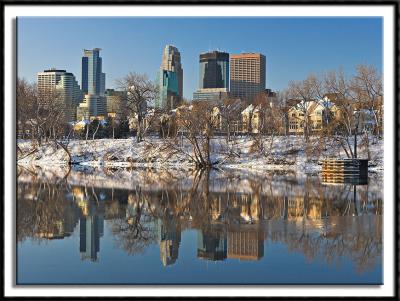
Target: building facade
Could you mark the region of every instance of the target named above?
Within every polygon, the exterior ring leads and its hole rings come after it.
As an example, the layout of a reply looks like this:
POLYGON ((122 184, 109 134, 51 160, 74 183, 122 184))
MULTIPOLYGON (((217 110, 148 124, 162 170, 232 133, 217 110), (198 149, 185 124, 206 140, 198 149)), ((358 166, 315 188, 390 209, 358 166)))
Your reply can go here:
POLYGON ((164 49, 162 57, 162 61, 158 75, 159 90, 159 94, 154 105, 158 108, 166 109, 170 110, 175 108, 181 103, 183 95, 183 71, 181 61, 181 56, 179 50, 174 46, 170 45, 166 45, 164 49))
POLYGON ((207 88, 205 89, 200 89, 193 93, 193 101, 215 101, 222 100, 228 98, 229 98, 229 93, 227 89, 228 88, 207 88))
POLYGON ((266 84, 266 60, 265 56, 259 53, 243 53, 241 54, 231 55, 230 62, 230 92, 233 97, 237 97, 243 100, 251 101, 256 95, 265 90, 266 84))
POLYGON ((76 109, 76 119, 79 120, 85 119, 86 120, 94 118, 105 117, 107 114, 107 100, 105 96, 105 91, 106 75, 102 71, 102 59, 100 55, 101 48, 95 48, 91 50, 84 49, 84 53, 82 59, 82 90, 85 95, 83 100, 76 109))
POLYGON ((107 114, 107 98, 104 96, 88 94, 86 94, 84 98, 83 102, 81 102, 77 108, 77 121, 84 120, 82 119, 87 120, 95 118, 104 118, 107 114))
POLYGON ((198 101, 221 100, 229 97, 229 54, 225 52, 213 51, 206 53, 200 54, 199 61, 199 89, 193 93, 193 100, 198 101))
POLYGON ((95 48, 91 50, 84 50, 84 54, 82 58, 82 91, 86 94, 103 95, 105 91, 105 73, 102 72, 102 59, 99 54, 101 50, 100 48, 95 48))
POLYGON ((333 103, 326 99, 321 100, 310 101, 306 102, 302 101, 295 105, 290 108, 288 112, 289 130, 289 134, 303 134, 307 126, 310 134, 319 132, 334 120, 339 120, 341 117, 341 113, 338 107, 333 103))
POLYGON ((181 102, 182 97, 179 94, 179 84, 177 74, 176 72, 164 70, 160 70, 159 75, 159 93, 158 100, 156 104, 156 107, 164 109, 169 110, 175 109, 181 102))
POLYGON ((106 106, 107 116, 121 120, 125 117, 127 116, 127 112, 126 108, 127 104, 127 96, 126 92, 122 91, 116 91, 113 89, 107 89, 105 92, 106 102, 106 106))
POLYGON ((83 98, 83 94, 79 86, 75 77, 72 73, 57 69, 54 68, 37 73, 37 79, 38 89, 39 93, 55 93, 57 99, 64 108, 65 112, 65 117, 67 121, 74 121, 76 118, 76 108, 80 102, 83 98))
POLYGON ((229 90, 229 54, 224 52, 214 51, 211 52, 200 54, 199 61, 200 68, 199 69, 199 89, 203 89, 224 88, 229 90))

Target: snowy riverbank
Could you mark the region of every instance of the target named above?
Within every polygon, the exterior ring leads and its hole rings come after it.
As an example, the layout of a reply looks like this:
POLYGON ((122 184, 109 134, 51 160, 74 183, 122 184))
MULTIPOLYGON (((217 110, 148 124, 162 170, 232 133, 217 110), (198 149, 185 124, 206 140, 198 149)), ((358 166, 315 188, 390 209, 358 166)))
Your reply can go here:
MULTIPOLYGON (((307 145, 300 136, 282 136, 273 138, 272 144, 269 136, 263 140, 265 150, 263 153, 254 148, 254 139, 247 137, 236 138, 228 145, 223 137, 214 138, 211 142, 211 161, 215 163, 217 167, 238 170, 259 172, 268 171, 291 171, 299 173, 315 173, 321 170, 320 161, 325 158, 346 158, 345 154, 336 141, 326 141, 326 147, 321 147, 322 141, 315 137, 307 145)), ((193 155, 191 146, 185 139, 174 142, 151 137, 138 144, 133 138, 127 139, 120 139, 76 140, 70 141, 68 147, 71 157, 72 164, 76 165, 96 167, 129 167, 191 169, 195 166, 195 162, 189 157, 193 155)), ((19 156, 18 165, 27 167, 38 166, 48 166, 67 165, 68 157, 65 151, 60 147, 56 147, 54 143, 45 143, 33 153, 28 155, 34 148, 31 141, 18 141, 18 145, 22 152, 19 156)), ((369 172, 383 174, 383 140, 377 140, 374 144, 370 144, 369 149, 370 155, 369 172)), ((367 150, 359 146, 358 153, 358 158, 367 158, 367 150)))

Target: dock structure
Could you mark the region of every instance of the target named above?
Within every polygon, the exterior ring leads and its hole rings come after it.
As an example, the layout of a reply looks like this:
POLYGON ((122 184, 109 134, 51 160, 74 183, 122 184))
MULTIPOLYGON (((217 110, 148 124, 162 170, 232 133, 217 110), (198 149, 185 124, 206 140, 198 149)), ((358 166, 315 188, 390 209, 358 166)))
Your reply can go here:
POLYGON ((322 178, 323 182, 328 183, 348 183, 352 184, 359 185, 367 184, 368 178, 368 159, 323 159, 322 162, 322 178))

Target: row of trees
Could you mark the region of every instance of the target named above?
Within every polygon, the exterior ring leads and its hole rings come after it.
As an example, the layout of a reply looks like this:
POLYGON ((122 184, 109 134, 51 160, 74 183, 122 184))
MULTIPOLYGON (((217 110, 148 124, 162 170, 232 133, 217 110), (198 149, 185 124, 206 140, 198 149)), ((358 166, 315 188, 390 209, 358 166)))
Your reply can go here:
POLYGON ((56 139, 61 136, 64 136, 68 130, 66 127, 67 121, 67 117, 66 113, 68 109, 66 105, 62 100, 61 95, 55 90, 50 90, 44 91, 38 88, 36 84, 30 84, 24 80, 18 79, 16 85, 17 111, 17 129, 23 136, 26 132, 30 132, 30 138, 41 144, 43 140, 56 139))
MULTIPOLYGON (((356 134, 361 130, 360 126, 362 118, 366 118, 366 114, 374 117, 374 124, 373 133, 380 137, 382 134, 382 122, 383 88, 382 79, 375 67, 361 65, 356 67, 356 74, 349 78, 342 70, 329 72, 319 77, 310 74, 305 80, 296 82, 290 82, 287 91, 288 97, 298 101, 297 105, 299 109, 304 115, 304 136, 307 141, 310 134, 310 116, 309 103, 316 99, 322 100, 322 105, 328 105, 327 100, 324 96, 328 96, 329 100, 335 104, 339 110, 340 114, 340 119, 335 120, 330 124, 326 124, 324 134, 329 135, 336 134, 345 139, 346 144, 349 144, 349 137, 356 134)), ((347 152, 352 153, 350 147, 347 152)))

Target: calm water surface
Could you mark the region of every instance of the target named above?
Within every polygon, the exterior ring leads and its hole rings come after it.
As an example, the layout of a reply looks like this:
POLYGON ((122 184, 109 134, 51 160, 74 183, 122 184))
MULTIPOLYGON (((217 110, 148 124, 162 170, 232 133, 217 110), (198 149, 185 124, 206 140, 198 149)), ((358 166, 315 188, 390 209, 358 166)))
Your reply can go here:
POLYGON ((356 284, 382 284, 382 180, 370 179, 368 185, 323 184, 318 175, 270 174, 253 176, 235 172, 220 171, 183 173, 148 170, 103 170, 71 171, 60 176, 58 172, 19 169, 18 182, 17 217, 17 284, 356 284))

